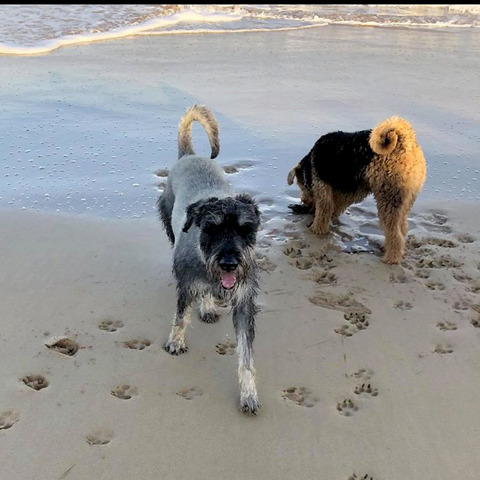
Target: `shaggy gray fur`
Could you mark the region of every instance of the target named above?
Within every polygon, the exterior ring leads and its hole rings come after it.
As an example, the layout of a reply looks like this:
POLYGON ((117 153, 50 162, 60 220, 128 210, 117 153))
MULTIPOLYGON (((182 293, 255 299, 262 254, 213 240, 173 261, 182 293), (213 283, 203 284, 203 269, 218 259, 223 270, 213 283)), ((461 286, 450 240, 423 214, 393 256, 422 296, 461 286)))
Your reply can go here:
POLYGON ((255 371, 252 353, 252 346, 255 334, 256 299, 258 286, 256 261, 254 251, 257 232, 260 226, 260 216, 257 204, 251 197, 245 194, 236 195, 226 179, 223 169, 213 160, 219 153, 218 124, 212 113, 205 106, 193 105, 185 114, 179 123, 178 142, 179 159, 170 171, 165 189, 158 202, 159 213, 174 250, 173 272, 177 282, 177 310, 171 333, 165 345, 167 352, 177 355, 186 351, 185 330, 190 320, 190 310, 193 302, 200 301, 200 313, 202 320, 210 323, 218 319, 215 302, 228 303, 232 308, 233 322, 237 338, 237 351, 239 356, 238 373, 240 388, 240 405, 243 412, 257 414, 259 406, 255 384, 255 371), (193 120, 200 122, 207 132, 211 147, 211 159, 195 155, 192 144, 191 133, 193 120))

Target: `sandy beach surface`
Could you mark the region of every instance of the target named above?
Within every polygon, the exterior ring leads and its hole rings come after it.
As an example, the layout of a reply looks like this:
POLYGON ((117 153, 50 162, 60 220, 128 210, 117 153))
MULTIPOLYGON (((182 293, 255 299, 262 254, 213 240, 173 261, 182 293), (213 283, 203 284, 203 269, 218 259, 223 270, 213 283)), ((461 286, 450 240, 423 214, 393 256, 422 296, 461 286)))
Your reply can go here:
MULTIPOLYGON (((480 193, 478 139, 480 123, 478 87, 479 49, 471 34, 341 27, 270 33, 143 37, 62 48, 47 55, 0 58, 2 88, 0 225, 1 286, 0 345, 0 480, 185 479, 463 480, 478 480, 480 461, 478 453, 480 380, 480 193), (257 252, 261 273, 255 357, 261 410, 255 418, 239 412, 234 332, 228 309, 217 324, 204 324, 196 317, 187 331, 188 353, 174 358, 163 350, 175 310, 175 283, 171 272, 172 252, 154 207, 165 176, 176 157, 176 131, 181 114, 193 103, 204 103, 215 113, 220 125, 221 151, 219 159, 236 189, 254 194, 260 203, 263 219, 257 252), (407 251, 402 265, 390 266, 381 263, 382 236, 372 199, 350 208, 326 239, 313 236, 308 229, 309 217, 291 214, 287 206, 299 198, 298 187, 285 185, 288 171, 311 147, 319 135, 328 131, 365 129, 394 114, 406 117, 414 126, 428 162, 427 182, 410 215, 407 251)), ((194 143, 199 153, 208 151, 200 128, 194 130, 194 143)))

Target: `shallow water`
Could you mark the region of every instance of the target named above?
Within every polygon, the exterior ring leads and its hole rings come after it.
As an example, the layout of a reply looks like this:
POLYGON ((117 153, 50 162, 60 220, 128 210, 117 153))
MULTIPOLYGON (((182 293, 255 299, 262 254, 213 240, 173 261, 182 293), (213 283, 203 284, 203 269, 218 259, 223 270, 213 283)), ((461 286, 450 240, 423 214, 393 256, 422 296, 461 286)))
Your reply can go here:
POLYGON ((0 54, 26 55, 49 52, 62 46, 139 35, 172 35, 198 33, 220 33, 225 34, 237 32, 274 31, 335 25, 366 26, 385 28, 432 29, 439 30, 476 29, 480 27, 480 5, 362 5, 358 4, 346 5, 308 5, 246 4, 224 5, 189 5, 135 4, 131 5, 113 4, 89 4, 31 5, 8 4, 0 6, 0 54))
MULTIPOLYGON (((477 86, 480 50, 475 31, 448 32, 333 26, 319 29, 219 36, 209 35, 142 37, 64 48, 42 56, 3 56, 1 74, 3 100, 0 128, 0 207, 65 212, 111 218, 156 218, 155 204, 165 179, 157 172, 168 169, 176 159, 176 140, 178 121, 188 105, 205 102, 215 114, 220 125, 221 151, 218 162, 228 170, 227 176, 238 191, 247 191, 258 199, 267 230, 293 217, 287 205, 300 201, 297 185, 287 186, 286 173, 306 154, 320 135, 338 129, 348 131, 369 128, 392 114, 403 116, 413 124, 428 163, 427 181, 418 200, 480 201, 480 171, 478 129, 480 122, 480 98, 477 86)), ((343 244, 354 250, 375 248, 381 236, 372 197, 367 198, 358 209, 352 207, 333 230, 343 244)), ((209 154, 208 142, 200 125, 194 125, 193 134, 196 153, 209 154)), ((420 221, 411 220, 412 228, 423 228, 420 221)))

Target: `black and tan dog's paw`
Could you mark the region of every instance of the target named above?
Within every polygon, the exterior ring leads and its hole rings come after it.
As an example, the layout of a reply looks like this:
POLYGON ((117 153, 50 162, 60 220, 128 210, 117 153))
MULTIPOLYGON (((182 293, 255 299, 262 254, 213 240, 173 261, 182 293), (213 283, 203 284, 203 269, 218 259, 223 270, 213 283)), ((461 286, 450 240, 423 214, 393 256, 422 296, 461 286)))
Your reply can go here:
POLYGON ((292 213, 301 215, 306 214, 312 214, 314 213, 314 209, 311 205, 301 204, 289 204, 287 208, 291 209, 292 213))
POLYGON ((325 226, 326 225, 319 225, 315 223, 315 220, 309 227, 311 232, 314 234, 318 236, 322 236, 326 235, 330 233, 330 230, 329 225, 325 226))

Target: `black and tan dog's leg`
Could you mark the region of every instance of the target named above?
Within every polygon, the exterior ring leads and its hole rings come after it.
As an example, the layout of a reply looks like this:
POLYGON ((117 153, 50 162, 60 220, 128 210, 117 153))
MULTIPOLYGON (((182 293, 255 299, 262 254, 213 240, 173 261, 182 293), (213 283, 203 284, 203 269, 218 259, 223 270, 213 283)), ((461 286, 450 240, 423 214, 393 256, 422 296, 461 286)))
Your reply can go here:
POLYGON ((328 185, 320 181, 313 186, 313 195, 315 206, 315 213, 313 222, 310 228, 313 233, 317 235, 323 235, 328 233, 330 229, 330 222, 335 209, 332 188, 328 185))
POLYGON ((184 294, 180 294, 177 301, 177 310, 173 326, 169 336, 169 338, 165 345, 165 350, 172 355, 178 355, 187 351, 187 348, 185 338, 185 331, 191 320, 191 307, 192 299, 184 294))
POLYGON ((408 216, 413 205, 416 199, 416 195, 415 194, 411 194, 409 199, 408 200, 405 205, 404 210, 403 220, 401 228, 404 238, 406 238, 408 231, 408 216))
POLYGON ((387 203, 377 202, 380 225, 384 231, 385 235, 384 254, 382 261, 388 264, 396 264, 400 263, 403 257, 405 249, 405 234, 408 223, 408 208, 400 202, 393 206, 387 203))
POLYGON ((250 298, 240 304, 235 306, 233 310, 233 322, 236 334, 237 342, 238 366, 238 377, 240 388, 240 404, 241 410, 245 413, 256 415, 258 412, 259 406, 255 380, 255 370, 253 356, 253 343, 255 336, 255 321, 256 307, 252 299, 250 298))

